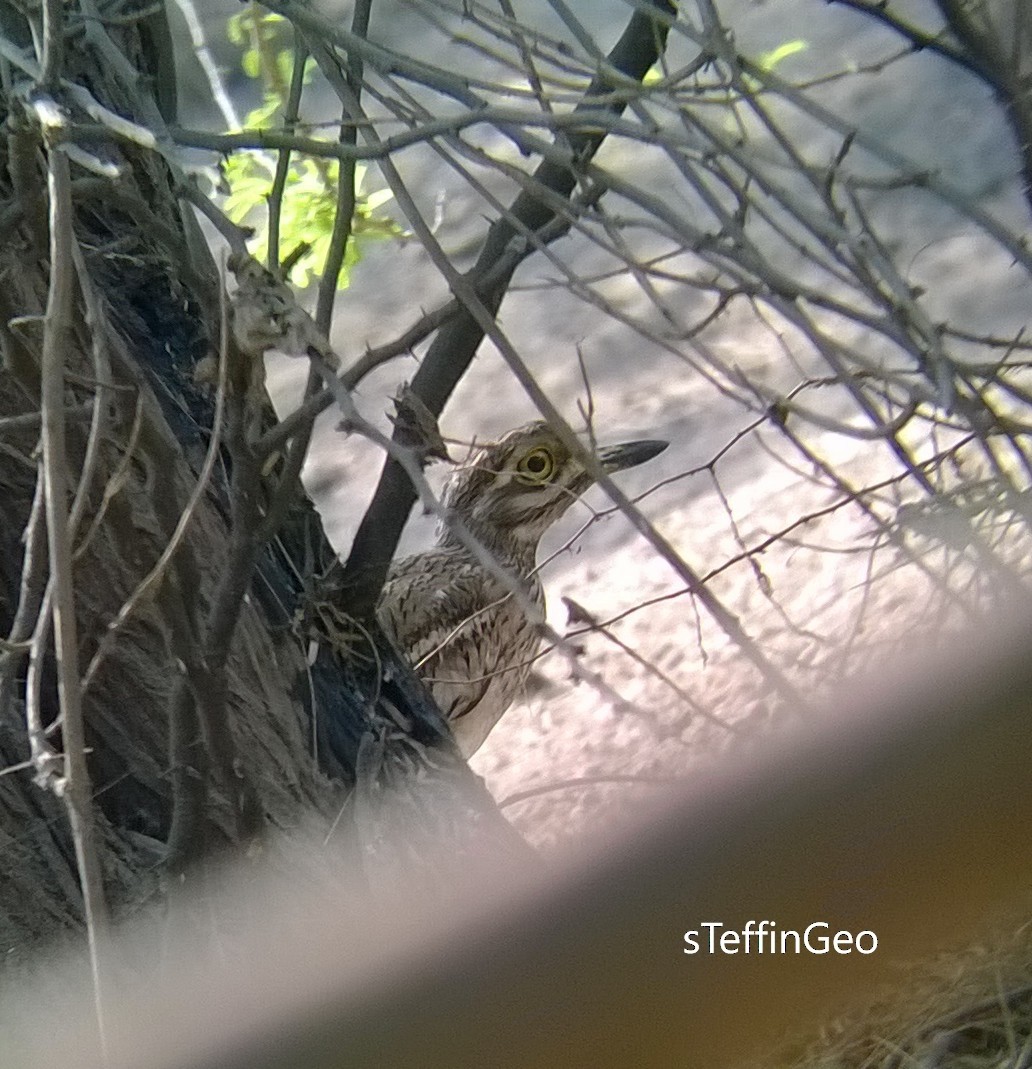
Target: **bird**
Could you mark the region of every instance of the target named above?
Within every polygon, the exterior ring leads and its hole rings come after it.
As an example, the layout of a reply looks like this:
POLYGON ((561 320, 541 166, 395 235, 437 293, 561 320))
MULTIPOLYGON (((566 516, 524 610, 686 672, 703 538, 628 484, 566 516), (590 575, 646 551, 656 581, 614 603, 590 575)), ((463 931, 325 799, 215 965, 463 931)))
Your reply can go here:
MULTIPOLYGON (((489 569, 447 523, 440 524, 436 546, 392 563, 376 610, 379 624, 431 691, 464 758, 476 752, 524 686, 542 638, 512 593, 512 586, 489 569)), ((535 568, 541 537, 596 480, 546 422, 535 420, 476 450, 451 476, 443 500, 444 507, 510 575, 530 601, 544 610, 544 590, 535 568)), ((666 441, 646 439, 600 448, 596 459, 605 473, 619 472, 649 461, 668 447, 666 441)))

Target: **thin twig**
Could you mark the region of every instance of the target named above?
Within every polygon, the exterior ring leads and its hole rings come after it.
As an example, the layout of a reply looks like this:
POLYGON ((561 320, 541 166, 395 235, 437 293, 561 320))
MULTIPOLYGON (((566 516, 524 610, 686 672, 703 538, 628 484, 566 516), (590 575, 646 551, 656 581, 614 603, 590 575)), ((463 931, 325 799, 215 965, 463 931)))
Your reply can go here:
POLYGON ((686 782, 686 776, 676 776, 660 777, 653 775, 622 774, 612 773, 550 781, 512 793, 498 802, 498 808, 502 809, 555 792, 571 789, 595 787, 613 784, 626 784, 663 787, 675 787, 686 782))
MULTIPOLYGON (((280 265, 280 236, 283 202, 290 170, 291 150, 284 148, 279 153, 268 198, 268 265, 271 270, 277 270, 280 265)), ((287 133, 293 133, 298 121, 300 104, 304 85, 304 75, 308 54, 299 36, 295 34, 291 80, 284 108, 283 122, 287 133)))
MULTIPOLYGON (((0 437, 39 429, 42 418, 40 413, 36 411, 0 419, 0 437)), ((92 398, 77 405, 69 406, 66 411, 66 419, 72 421, 92 417, 94 402, 92 398)))
MULTIPOLYGON (((723 720, 700 703, 657 665, 643 656, 572 598, 564 597, 563 601, 568 610, 570 623, 579 623, 587 626, 577 634, 584 634, 586 630, 601 635, 649 674, 657 679, 680 699, 689 711, 688 720, 693 715, 699 716, 728 732, 736 733, 740 730, 734 723, 723 720)), ((660 733, 679 734, 685 723, 680 720, 672 730, 660 725, 660 733)), ((658 725, 652 720, 649 725, 655 731, 658 725)))
POLYGON ((205 36, 204 27, 193 0, 175 0, 176 5, 186 23, 194 53, 208 83, 212 97, 227 126, 233 129, 239 129, 241 122, 235 107, 226 90, 218 65, 205 36))
MULTIPOLYGON (((337 197, 334 219, 325 261, 317 289, 315 323, 325 336, 329 334, 340 273, 351 241, 356 202, 356 160, 342 160, 338 170, 337 197)), ((363 63, 360 55, 349 51, 346 62, 346 83, 349 99, 342 103, 342 122, 339 132, 339 142, 344 145, 354 145, 357 140, 357 129, 347 121, 348 115, 359 111, 363 81, 363 63)), ((352 17, 351 33, 360 39, 367 38, 372 0, 356 0, 352 17)))
MULTIPOLYGON (((32 643, 28 642, 40 616, 47 564, 46 555, 45 503, 44 483, 41 471, 38 476, 31 510, 23 533, 24 551, 18 604, 5 646, 0 657, 0 716, 6 716, 14 675, 25 654, 32 651, 32 643)), ((42 736, 42 725, 40 721, 37 738, 42 736)))
POLYGON ((68 510, 67 459, 65 440, 65 362, 69 354, 74 295, 72 208, 68 159, 58 144, 51 143, 48 155, 48 186, 50 201, 50 276, 41 363, 41 406, 43 417, 43 462, 49 554, 54 593, 52 614, 54 626, 58 697, 61 712, 64 766, 62 779, 55 784, 65 798, 76 853, 90 953, 96 1012, 102 1050, 106 1050, 103 950, 110 924, 99 856, 99 842, 93 813, 78 663, 78 643, 68 510))

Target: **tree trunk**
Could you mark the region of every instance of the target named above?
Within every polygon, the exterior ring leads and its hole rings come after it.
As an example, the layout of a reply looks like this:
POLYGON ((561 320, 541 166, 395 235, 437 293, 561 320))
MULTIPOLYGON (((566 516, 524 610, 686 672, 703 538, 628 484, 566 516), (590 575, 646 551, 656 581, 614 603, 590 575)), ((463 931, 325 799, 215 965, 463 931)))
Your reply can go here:
MULTIPOLYGON (((192 506, 212 432, 217 389, 196 372, 219 348, 219 283, 192 217, 178 198, 177 175, 161 154, 95 125, 96 136, 70 158, 77 256, 74 319, 65 353, 68 484, 85 496, 73 542, 76 619, 90 779, 99 829, 105 890, 117 918, 161 897, 163 872, 189 872, 197 859, 311 817, 357 833, 363 872, 373 880, 394 870, 394 848, 382 835, 383 808, 358 802, 409 794, 425 819, 391 825, 418 857, 433 841, 516 840, 460 757, 424 689, 377 635, 372 658, 323 636, 309 665, 313 636, 303 623, 305 587, 332 555, 311 505, 290 484, 291 503, 273 544, 261 546, 242 528, 237 465, 250 454, 220 448, 210 479, 192 506), (185 534, 171 555, 165 553, 185 512, 185 534), (428 792, 441 819, 425 817, 428 792), (399 709, 412 730, 397 730, 399 709)), ((47 153, 63 150, 45 142, 35 115, 16 85, 0 102, 8 136, 0 145, 0 341, 0 629, 12 642, 0 654, 0 759, 10 774, 0 775, 0 953, 6 958, 57 932, 83 925, 82 891, 65 807, 26 742, 26 680, 33 676, 26 646, 36 627, 48 574, 43 508, 33 505, 40 472, 40 358, 50 278, 45 172, 47 153)), ((158 116, 148 91, 82 35, 65 55, 64 82, 51 92, 75 123, 90 124, 80 86, 112 112, 151 128, 172 117, 173 105, 163 13, 136 25, 108 26, 126 57, 157 79, 158 116)), ((38 643, 42 720, 53 726, 59 715, 52 642, 38 643)), ((24 46, 18 77, 31 79, 31 36, 20 10, 0 1, 3 36, 24 46)), ((227 387, 225 441, 239 433, 244 404, 232 375, 227 387)), ((49 735, 56 752, 62 743, 59 725, 49 735)))

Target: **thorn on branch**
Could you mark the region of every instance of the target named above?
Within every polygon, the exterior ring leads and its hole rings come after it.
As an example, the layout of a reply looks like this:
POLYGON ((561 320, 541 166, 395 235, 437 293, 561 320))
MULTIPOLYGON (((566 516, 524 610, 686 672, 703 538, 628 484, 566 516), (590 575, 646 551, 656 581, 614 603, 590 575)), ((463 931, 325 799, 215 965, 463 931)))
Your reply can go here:
POLYGON ((771 403, 767 409, 767 416, 771 421, 775 425, 782 428, 786 426, 790 409, 786 403, 780 399, 771 403))
POLYGON ((426 467, 429 462, 436 459, 449 463, 454 463, 441 434, 436 418, 408 383, 404 383, 394 399, 395 413, 390 418, 395 428, 394 439, 399 445, 413 450, 421 467, 426 467))
POLYGON ((567 611, 567 625, 582 625, 594 629, 599 629, 599 622, 597 618, 575 600, 567 596, 563 596, 561 600, 567 611))

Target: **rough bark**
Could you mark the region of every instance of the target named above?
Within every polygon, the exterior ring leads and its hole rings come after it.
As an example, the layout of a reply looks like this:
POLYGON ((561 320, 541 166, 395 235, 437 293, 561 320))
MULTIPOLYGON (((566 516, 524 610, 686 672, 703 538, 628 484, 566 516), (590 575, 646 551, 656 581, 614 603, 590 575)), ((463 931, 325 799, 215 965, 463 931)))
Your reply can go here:
MULTIPOLYGON (((66 365, 70 485, 81 479, 92 410, 100 405, 104 418, 76 545, 74 572, 81 665, 105 653, 84 695, 90 776, 102 837, 105 886, 117 917, 162 900, 169 841, 178 839, 177 870, 240 844, 255 843, 267 827, 292 828, 312 817, 350 833, 367 880, 389 879, 400 856, 419 857, 429 841, 516 840, 458 754, 424 690, 385 644, 370 658, 323 637, 314 664, 308 664, 311 635, 300 621, 306 582, 332 555, 311 505, 297 493, 277 537, 242 580, 249 589, 229 638, 224 672, 208 662, 208 614, 225 578, 235 515, 229 457, 223 454, 164 577, 111 638, 104 635, 167 545, 198 480, 212 427, 215 387, 197 380, 196 367, 219 347, 217 283, 162 154, 101 132, 89 151, 121 168, 118 179, 99 178, 72 163, 75 232, 96 297, 91 306, 80 286, 66 365), (384 835, 382 797, 406 797, 425 814, 428 793, 438 798, 440 816, 409 827, 392 823, 397 849, 384 835), (102 345, 112 381, 98 387, 94 345, 102 345), (401 711, 411 730, 397 731, 395 710, 401 711), (216 723, 204 718, 206 704, 220 711, 216 723)), ((25 537, 36 487, 41 333, 48 283, 44 170, 46 150, 16 88, 0 105, 7 136, 0 143, 0 342, 0 634, 8 636, 21 600, 27 601, 30 630, 47 568, 38 576, 36 596, 21 598, 25 537)), ((0 776, 0 953, 8 962, 59 931, 75 932, 83 922, 79 881, 64 805, 25 768, 0 776)), ((81 43, 65 56, 65 85, 54 92, 76 121, 88 121, 66 86, 77 83, 119 115, 147 125, 139 101, 156 99, 169 119, 175 95, 127 85, 107 59, 81 43)), ((28 762, 23 694, 27 659, 23 651, 7 649, 8 684, 0 708, 0 768, 28 762)), ((154 26, 111 26, 130 61, 168 86, 167 56, 150 69, 154 26)), ((0 1, 3 37, 18 46, 30 41, 20 10, 0 1)), ((58 717, 50 651, 40 697, 45 722, 58 717)))

